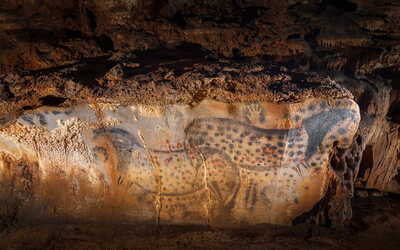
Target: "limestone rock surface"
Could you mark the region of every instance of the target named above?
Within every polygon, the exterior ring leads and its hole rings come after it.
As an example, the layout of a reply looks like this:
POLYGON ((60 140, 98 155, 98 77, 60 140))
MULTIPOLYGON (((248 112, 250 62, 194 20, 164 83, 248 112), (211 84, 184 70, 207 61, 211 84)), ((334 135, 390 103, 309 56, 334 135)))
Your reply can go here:
MULTIPOLYGON (((103 104, 80 105, 68 108, 40 108, 22 113, 15 123, 0 130, 2 161, 2 184, 7 183, 7 173, 14 170, 7 165, 7 158, 16 162, 21 161, 38 167, 33 173, 38 178, 30 184, 36 186, 31 191, 43 213, 42 217, 51 217, 50 213, 53 209, 71 216, 85 219, 101 215, 111 208, 115 209, 109 216, 125 216, 130 220, 147 220, 155 222, 212 224, 218 225, 270 223, 275 224, 290 224, 295 217, 311 209, 325 194, 328 183, 334 174, 330 167, 330 158, 334 145, 339 148, 348 148, 351 144, 360 119, 358 105, 350 99, 313 98, 298 103, 282 104, 263 102, 225 103, 205 99, 195 106, 177 104, 164 106, 103 104)), ((30 199, 29 204, 36 202, 30 199)))

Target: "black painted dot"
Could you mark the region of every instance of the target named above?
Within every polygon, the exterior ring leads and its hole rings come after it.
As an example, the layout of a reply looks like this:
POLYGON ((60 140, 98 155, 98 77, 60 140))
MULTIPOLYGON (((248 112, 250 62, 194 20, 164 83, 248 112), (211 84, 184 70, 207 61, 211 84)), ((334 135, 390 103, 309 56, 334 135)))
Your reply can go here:
POLYGON ((278 138, 282 140, 286 137, 282 135, 281 134, 278 138))
POLYGON ((284 147, 285 144, 281 142, 279 142, 276 144, 280 147, 284 147))
POLYGON ((211 129, 215 128, 211 125, 207 125, 207 129, 211 130, 211 129))
POLYGON ((297 154, 298 155, 302 155, 304 153, 302 151, 298 151, 297 154))

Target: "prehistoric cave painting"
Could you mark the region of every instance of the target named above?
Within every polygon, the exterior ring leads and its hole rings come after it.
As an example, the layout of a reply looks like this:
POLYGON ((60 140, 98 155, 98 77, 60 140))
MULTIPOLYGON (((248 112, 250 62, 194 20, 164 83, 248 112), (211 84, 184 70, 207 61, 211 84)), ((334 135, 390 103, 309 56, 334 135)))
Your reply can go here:
POLYGON ((264 108, 258 103, 246 103, 242 108, 243 115, 248 123, 256 125, 258 124, 262 124, 266 122, 266 113, 264 108))
MULTIPOLYGON (((228 104, 205 100, 195 107, 176 105, 161 107, 144 105, 101 107, 101 120, 90 106, 81 106, 66 110, 40 110, 22 115, 15 126, 41 129, 42 139, 58 137, 53 132, 61 128, 72 119, 81 121, 81 132, 69 138, 80 138, 80 152, 90 156, 85 158, 93 168, 102 176, 96 180, 111 186, 116 185, 130 193, 137 203, 153 199, 159 218, 172 222, 202 221, 197 218, 206 218, 207 223, 214 219, 230 220, 240 223, 268 223, 287 224, 298 215, 312 207, 324 195, 329 166, 329 156, 334 144, 340 147, 348 147, 358 126, 360 117, 357 104, 347 99, 335 100, 311 99, 298 104, 246 103, 228 104)), ((34 145, 28 139, 20 138, 14 141, 22 150, 33 151, 42 144, 37 138, 34 145)), ((0 130, 0 138, 7 140, 13 139, 13 126, 0 130)), ((38 157, 54 157, 55 151, 38 157)), ((69 151, 65 157, 77 157, 69 151)), ((64 146, 74 141, 63 142, 64 146)), ((36 161, 45 162, 41 158, 36 161)))

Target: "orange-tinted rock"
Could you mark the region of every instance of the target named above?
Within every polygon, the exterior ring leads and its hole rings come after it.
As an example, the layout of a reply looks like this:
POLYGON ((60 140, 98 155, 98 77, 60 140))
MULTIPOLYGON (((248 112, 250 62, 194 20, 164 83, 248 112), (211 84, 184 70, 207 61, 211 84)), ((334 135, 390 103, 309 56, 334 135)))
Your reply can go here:
POLYGON ((23 114, 15 124, 1 129, 1 150, 16 159, 38 164, 39 197, 73 217, 91 218, 90 214, 98 217, 114 207, 109 219, 120 215, 132 221, 140 219, 171 223, 188 223, 220 225, 270 223, 277 224, 290 224, 295 217, 311 209, 324 195, 331 176, 329 157, 334 145, 343 148, 350 146, 360 118, 357 104, 349 99, 320 99, 316 98, 293 104, 277 104, 265 102, 237 103, 229 104, 205 99, 196 106, 178 105, 159 106, 155 105, 111 105, 103 104, 75 106, 69 109, 43 108, 23 114))

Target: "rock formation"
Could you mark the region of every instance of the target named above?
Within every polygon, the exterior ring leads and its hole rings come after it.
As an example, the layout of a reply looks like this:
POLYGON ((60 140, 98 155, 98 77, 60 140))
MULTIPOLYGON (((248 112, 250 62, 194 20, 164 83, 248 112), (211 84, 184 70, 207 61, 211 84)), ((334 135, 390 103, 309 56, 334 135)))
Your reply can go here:
MULTIPOLYGON (((69 95, 71 85, 78 89, 85 89, 83 85, 72 80, 69 74, 80 75, 86 66, 76 66, 46 75, 47 80, 35 75, 20 77, 7 85, 16 97, 12 106, 20 115, 6 121, 0 132, 3 156, 3 174, 14 170, 6 163, 17 162, 38 167, 28 171, 37 178, 32 183, 31 195, 43 203, 37 205, 42 214, 42 218, 55 216, 53 209, 66 216, 88 219, 95 215, 99 216, 109 209, 105 203, 117 207, 109 216, 126 216, 128 221, 145 220, 156 222, 225 225, 266 223, 291 224, 296 217, 309 210, 323 197, 334 174, 330 166, 330 156, 334 148, 349 148, 357 130, 360 118, 358 105, 352 99, 352 95, 333 81, 315 74, 298 74, 267 71, 265 66, 214 62, 178 65, 173 61, 153 65, 150 71, 145 63, 132 69, 128 65, 140 65, 134 62, 113 65, 97 82, 105 82, 92 92, 86 91, 87 102, 67 105, 63 108, 46 106, 23 111, 25 88, 20 97, 15 90, 20 83, 39 82, 45 89, 58 89, 50 85, 59 84, 57 98, 73 100, 74 96, 69 95), (215 94, 226 84, 230 84, 231 96, 215 94), (153 78, 160 79, 156 84, 165 90, 145 87, 155 83, 153 78), (63 199, 59 200, 60 194, 48 190, 63 189, 63 199), (179 81, 182 89, 169 94, 179 81), (142 96, 129 95, 135 87, 142 96), (130 89, 120 89, 121 81, 129 81, 125 87, 130 89), (187 91, 204 94, 200 98, 190 93, 185 95, 187 91), (206 75, 219 75, 208 79, 206 75), (128 73, 133 74, 131 78, 124 76, 128 73), (157 99, 150 100, 158 92, 157 99), (96 93, 103 88, 101 95, 96 93), (253 85, 259 88, 249 89, 253 85)), ((49 96, 39 97, 44 93, 36 87, 35 94, 28 90, 30 99, 49 100, 49 96)), ((30 205, 35 202, 29 199, 25 203, 30 205)), ((15 193, 3 194, 14 198, 15 193)), ((6 173, 3 182, 8 183, 6 173)))
POLYGON ((355 190, 400 193, 399 162, 399 93, 397 85, 400 64, 399 43, 400 6, 396 1, 318 0, 259 1, 255 0, 215 1, 146 1, 142 0, 6 1, 0 3, 0 167, 2 208, 0 216, 37 221, 64 218, 84 220, 143 220, 158 223, 187 223, 215 225, 272 223, 283 224, 314 222, 318 224, 344 225, 352 218, 351 201, 355 190))

